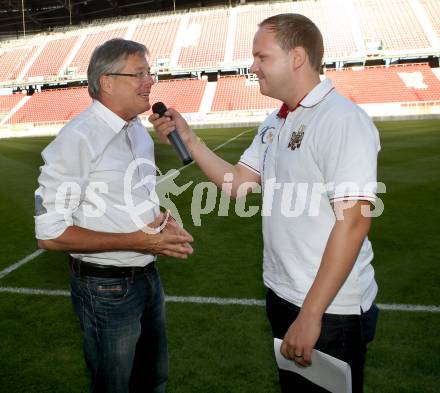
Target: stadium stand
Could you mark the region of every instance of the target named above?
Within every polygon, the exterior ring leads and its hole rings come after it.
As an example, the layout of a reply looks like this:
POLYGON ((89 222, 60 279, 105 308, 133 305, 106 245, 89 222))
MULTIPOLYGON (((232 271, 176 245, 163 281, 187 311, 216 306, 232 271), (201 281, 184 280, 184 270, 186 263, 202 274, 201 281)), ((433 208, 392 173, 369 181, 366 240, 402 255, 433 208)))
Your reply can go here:
POLYGON ((353 0, 355 11, 364 40, 372 42, 379 42, 383 50, 393 50, 398 51, 414 49, 428 48, 431 46, 408 0, 389 0, 385 1, 375 0, 353 0))
POLYGON ((440 2, 437 0, 420 0, 421 4, 423 5, 430 22, 434 29, 437 35, 437 38, 440 39, 440 2))
POLYGON ((116 29, 97 32, 88 34, 80 48, 68 68, 76 68, 76 75, 85 75, 87 71, 87 67, 92 53, 95 48, 104 42, 112 38, 120 37, 124 37, 127 31, 127 28, 123 28, 119 29, 116 29))
POLYGON ((182 44, 178 65, 183 68, 204 67, 215 66, 224 61, 226 42, 229 10, 221 9, 207 12, 194 12, 190 17, 182 44))
POLYGON ((43 49, 28 71, 25 76, 27 79, 40 76, 45 77, 52 77, 57 76, 66 58, 72 49, 79 37, 78 36, 68 38, 48 41, 43 49))
MULTIPOLYGON (((50 90, 36 93, 6 122, 10 124, 31 123, 35 124, 46 123, 66 122, 86 108, 91 103, 91 99, 88 94, 87 88, 73 88, 69 89, 50 90)), ((150 99, 152 103, 160 100, 166 102, 167 106, 175 108, 183 113, 196 113, 199 109, 200 105, 207 82, 203 80, 197 80, 187 80, 165 81, 155 84, 152 90, 150 99)), ((8 110, 14 107, 19 100, 14 101, 10 98, 0 100, 0 109, 9 102, 8 110)), ((24 97, 18 94, 9 96, 0 96, 1 97, 24 97)))
POLYGON ((39 123, 66 122, 74 116, 82 111, 91 103, 91 99, 88 94, 87 88, 73 88, 69 89, 52 90, 34 93, 31 99, 22 106, 7 122, 8 124, 29 123, 37 124, 39 123))
POLYGON ((234 43, 233 60, 237 61, 241 61, 245 60, 250 61, 252 60, 252 42, 254 34, 258 28, 258 24, 267 17, 281 13, 291 12, 291 7, 290 3, 273 3, 275 4, 263 5, 253 5, 246 7, 241 7, 237 8, 237 13, 236 30, 234 43))
POLYGON ((240 116, 262 113, 279 106, 280 102, 261 95, 256 78, 245 76, 252 61, 252 38, 259 22, 271 15, 288 12, 297 12, 310 17, 323 31, 325 49, 326 77, 331 78, 339 91, 353 101, 371 109, 371 114, 398 116, 409 112, 401 109, 412 108, 411 116, 423 107, 422 113, 440 113, 440 69, 431 69, 428 64, 410 64, 394 66, 340 68, 348 64, 364 64, 372 60, 377 63, 388 64, 392 62, 423 57, 434 65, 440 52, 440 0, 318 0, 292 2, 288 1, 238 5, 231 8, 196 9, 100 22, 64 32, 36 36, 0 44, 0 86, 6 88, 6 96, 0 96, 0 113, 3 124, 22 124, 63 123, 85 108, 91 101, 85 88, 44 90, 31 96, 11 95, 10 91, 18 86, 27 91, 40 90, 43 78, 51 83, 84 81, 90 56, 95 47, 110 38, 125 37, 144 43, 150 50, 149 63, 158 69, 163 80, 153 86, 150 102, 162 101, 202 123, 207 115, 208 123, 214 118, 225 119, 233 110, 240 116), (201 77, 206 72, 210 82, 201 77), (372 49, 371 43, 379 45, 372 49), (241 75, 223 76, 233 73, 241 75), (189 79, 171 79, 176 77, 189 79))
POLYGON ((349 2, 342 0, 338 0, 330 2, 328 1, 314 2, 298 2, 292 3, 292 12, 303 14, 314 21, 321 31, 323 36, 325 52, 324 55, 327 60, 334 59, 338 59, 352 57, 357 54, 360 48, 358 49, 355 42, 352 23, 354 16, 353 10, 349 2))
POLYGON ((172 107, 183 113, 193 113, 198 112, 207 82, 206 80, 189 79, 191 80, 178 80, 162 81, 153 85, 150 97, 150 101, 152 104, 158 101, 164 101, 168 107, 172 107))
MULTIPOLYGON (((386 67, 382 66, 372 67, 354 67, 349 69, 335 70, 327 70, 325 76, 331 79, 337 89, 346 97, 359 104, 399 103, 429 102, 434 103, 440 99, 440 81, 434 74, 428 64, 410 64, 386 67)), ((85 88, 52 90, 34 94, 7 122, 7 124, 64 122, 70 119, 89 105, 91 101, 85 88)), ((277 100, 261 95, 257 80, 243 76, 227 76, 219 78, 217 84, 211 107, 211 112, 241 111, 277 108, 281 104, 277 100)), ((207 80, 189 79, 187 80, 173 80, 161 81, 153 86, 149 102, 163 101, 183 113, 198 113, 207 84, 207 80)), ((19 94, 5 96, 0 96, 0 110, 9 111, 18 103, 23 96, 19 94)))
POLYGON ((21 94, 11 94, 9 95, 0 95, 0 115, 3 115, 9 113, 25 96, 21 94))
POLYGON ((231 76, 219 78, 211 110, 216 111, 247 110, 275 108, 281 105, 280 101, 261 95, 259 91, 259 86, 257 82, 249 81, 245 76, 231 76))
POLYGON ((412 64, 408 65, 399 65, 387 67, 369 67, 357 69, 355 68, 339 70, 330 70, 326 72, 326 77, 330 78, 338 91, 353 101, 359 104, 399 102, 408 102, 440 100, 440 81, 433 73, 428 64, 412 64))
POLYGON ((12 81, 16 79, 25 66, 26 64, 33 55, 37 49, 36 45, 31 47, 27 47, 15 49, 6 51, 0 55, 0 81, 12 81))
POLYGON ((180 14, 163 17, 152 18, 141 25, 137 26, 131 40, 143 43, 149 49, 149 60, 151 65, 155 65, 157 59, 170 59, 177 32, 181 18, 180 14))

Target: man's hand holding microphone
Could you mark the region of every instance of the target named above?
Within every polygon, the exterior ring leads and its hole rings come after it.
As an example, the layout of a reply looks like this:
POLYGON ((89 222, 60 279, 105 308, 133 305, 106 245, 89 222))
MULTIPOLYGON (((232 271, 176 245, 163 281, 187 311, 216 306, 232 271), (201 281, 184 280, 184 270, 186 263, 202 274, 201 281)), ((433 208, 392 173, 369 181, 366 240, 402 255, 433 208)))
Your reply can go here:
POLYGON ((199 141, 199 139, 189 126, 186 121, 179 112, 172 108, 167 108, 162 102, 157 102, 152 106, 153 114, 148 118, 154 127, 161 141, 167 144, 172 144, 182 161, 185 165, 193 161, 190 153, 191 153, 194 147, 199 141))

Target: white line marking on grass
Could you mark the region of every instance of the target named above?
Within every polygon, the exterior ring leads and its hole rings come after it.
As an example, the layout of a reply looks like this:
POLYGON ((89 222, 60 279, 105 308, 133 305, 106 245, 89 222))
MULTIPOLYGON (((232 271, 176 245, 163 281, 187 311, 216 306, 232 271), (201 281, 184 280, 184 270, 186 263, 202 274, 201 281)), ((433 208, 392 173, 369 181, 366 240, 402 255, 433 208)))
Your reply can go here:
MULTIPOLYGON (((216 297, 176 296, 166 296, 165 298, 166 302, 173 303, 189 303, 204 304, 227 305, 263 306, 266 304, 264 300, 244 298, 220 298, 216 297)), ((34 288, 24 288, 4 287, 0 287, 0 293, 9 293, 33 295, 62 296, 70 296, 70 292, 63 290, 49 290, 34 288)), ((440 306, 428 305, 395 304, 394 304, 377 304, 378 308, 384 310, 398 311, 417 312, 429 312, 436 313, 440 312, 440 306)))
POLYGON ((191 303, 207 304, 226 305, 236 305, 259 306, 264 306, 266 301, 262 300, 254 299, 250 299, 242 298, 244 299, 234 298, 229 298, 207 297, 198 297, 190 296, 186 297, 182 296, 166 296, 166 302, 191 303))
POLYGON ((423 305, 403 304, 377 304, 378 307, 383 310, 409 311, 414 312, 420 311, 425 312, 440 312, 440 306, 423 305))
POLYGON ((70 292, 69 291, 59 290, 49 290, 33 288, 24 288, 4 287, 0 287, 0 293, 11 293, 18 294, 35 295, 58 296, 70 296, 70 292))
POLYGON ((248 129, 239 134, 223 143, 214 148, 212 151, 215 151, 221 148, 227 144, 231 142, 236 139, 237 139, 241 136, 253 130, 256 130, 256 127, 255 127, 248 129))
POLYGON ((42 249, 39 249, 17 262, 5 269, 0 272, 0 279, 4 277, 13 271, 17 269, 28 262, 34 259, 46 251, 42 249))

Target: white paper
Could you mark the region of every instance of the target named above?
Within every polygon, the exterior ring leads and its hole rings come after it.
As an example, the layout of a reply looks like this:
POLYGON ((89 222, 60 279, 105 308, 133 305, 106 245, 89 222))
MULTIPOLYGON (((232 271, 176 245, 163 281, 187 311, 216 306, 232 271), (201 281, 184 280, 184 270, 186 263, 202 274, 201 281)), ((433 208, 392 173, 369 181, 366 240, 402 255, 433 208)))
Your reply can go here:
POLYGON ((351 369, 349 364, 336 358, 317 350, 313 349, 311 358, 312 364, 306 367, 302 367, 295 362, 284 358, 280 351, 282 340, 274 338, 274 348, 276 360, 279 368, 285 370, 297 373, 314 383, 324 388, 333 393, 352 393, 351 378, 351 369))

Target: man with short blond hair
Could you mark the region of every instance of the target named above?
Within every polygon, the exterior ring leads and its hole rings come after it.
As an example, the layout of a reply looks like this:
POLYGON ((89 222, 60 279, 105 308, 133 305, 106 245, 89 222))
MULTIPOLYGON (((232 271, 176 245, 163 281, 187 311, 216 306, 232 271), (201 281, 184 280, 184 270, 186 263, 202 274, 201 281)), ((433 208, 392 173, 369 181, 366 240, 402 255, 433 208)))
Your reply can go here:
MULTIPOLYGON (((210 179, 220 188, 226 173, 233 173, 231 194, 236 197, 245 182, 261 184, 263 191, 263 233, 264 247, 263 280, 267 289, 266 308, 274 336, 283 339, 281 354, 305 367, 310 363, 313 347, 349 363, 352 371, 353 392, 362 392, 363 372, 367 343, 372 340, 377 317, 377 308, 374 304, 377 288, 372 265, 373 253, 367 236, 370 226, 369 208, 376 198, 376 179, 377 155, 380 147, 377 129, 363 110, 336 92, 329 78, 321 82, 319 72, 323 54, 323 41, 320 31, 310 19, 298 14, 282 14, 268 18, 261 23, 253 41, 253 63, 249 71, 257 75, 261 93, 283 101, 281 108, 270 114, 260 127, 252 143, 235 166, 225 162, 200 141, 177 111, 170 108, 163 118, 153 115, 149 118, 165 143, 167 134, 177 127, 197 164, 210 179), (302 203, 304 208, 300 211, 295 208, 302 203)), ((324 392, 324 390, 293 372, 279 370, 280 384, 283 392, 324 392)))

